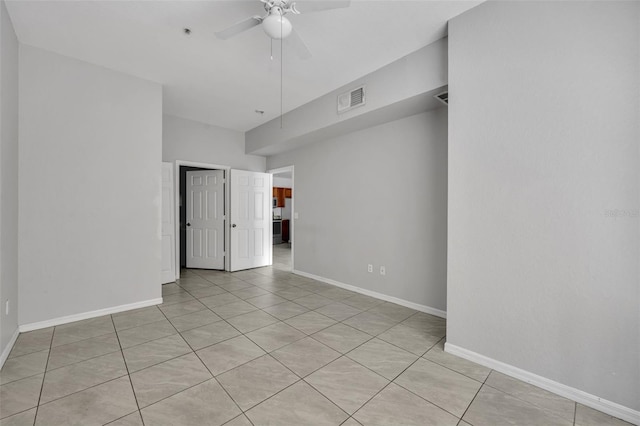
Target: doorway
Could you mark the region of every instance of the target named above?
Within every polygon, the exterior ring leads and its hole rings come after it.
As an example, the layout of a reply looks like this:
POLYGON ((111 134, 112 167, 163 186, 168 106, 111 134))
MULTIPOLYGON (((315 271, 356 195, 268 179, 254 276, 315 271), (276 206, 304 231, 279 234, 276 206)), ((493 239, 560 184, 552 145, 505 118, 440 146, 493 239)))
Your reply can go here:
POLYGON ((273 267, 282 270, 290 272, 294 270, 294 258, 295 240, 294 235, 295 211, 294 166, 289 166, 267 171, 273 175, 273 209, 272 213, 273 221, 273 267))
POLYGON ((180 269, 187 268, 195 268, 219 270, 225 270, 226 220, 226 191, 225 178, 228 170, 223 169, 209 168, 179 165, 179 211, 178 218, 180 249, 180 269))
MULTIPOLYGON (((267 173, 238 170, 233 170, 229 167, 181 160, 175 160, 175 171, 175 215, 178 219, 175 224, 176 242, 175 265, 179 266, 176 270, 176 279, 180 278, 180 268, 190 267, 206 269, 217 269, 231 272, 271 265, 272 259, 271 232, 271 199, 272 175, 267 173), (215 267, 208 265, 196 265, 190 266, 188 230, 195 228, 196 223, 190 221, 188 204, 190 191, 199 192, 196 187, 218 185, 216 197, 206 191, 200 191, 200 200, 194 197, 196 207, 207 204, 200 216, 211 216, 210 212, 215 211, 218 217, 222 216, 222 226, 216 231, 219 237, 216 248, 209 244, 216 239, 207 237, 195 242, 200 244, 200 252, 217 252, 224 260, 215 267), (195 184, 189 187, 189 173, 191 173, 195 184), (211 204, 215 197, 217 206, 211 204)), ((200 224, 202 237, 207 233, 215 233, 212 226, 200 224)))
MULTIPOLYGON (((229 177, 230 167, 214 164, 196 162, 180 160, 176 160, 175 163, 175 200, 176 234, 176 250, 175 261, 177 266, 177 280, 180 276, 180 271, 187 266, 187 209, 187 172, 194 172, 217 171, 223 173, 223 178, 229 177)), ((229 252, 228 222, 225 222, 222 231, 222 249, 224 256, 223 267, 219 270, 228 270, 229 266, 229 256, 225 255, 229 252)), ((225 216, 229 206, 229 193, 227 184, 224 181, 223 188, 223 205, 222 211, 225 216)))

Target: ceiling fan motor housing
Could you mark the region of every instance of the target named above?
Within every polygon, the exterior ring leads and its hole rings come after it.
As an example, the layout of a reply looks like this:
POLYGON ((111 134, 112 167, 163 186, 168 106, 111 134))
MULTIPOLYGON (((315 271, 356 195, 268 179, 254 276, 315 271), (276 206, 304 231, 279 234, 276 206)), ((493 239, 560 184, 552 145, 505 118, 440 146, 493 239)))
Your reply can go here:
POLYGON ((263 29, 267 35, 273 39, 283 39, 290 35, 292 31, 292 24, 284 15, 283 10, 279 6, 275 6, 270 9, 269 14, 262 22, 263 29))
MULTIPOLYGON (((312 56, 301 38, 293 28, 292 24, 285 15, 290 13, 295 14, 300 14, 296 6, 296 2, 291 0, 260 0, 267 14, 263 16, 255 15, 237 23, 221 31, 216 32, 216 36, 222 40, 226 40, 252 28, 257 26, 261 26, 266 34, 272 39, 280 40, 291 36, 290 43, 294 50, 298 52, 298 56, 302 59, 307 59, 312 56)), ((308 1, 305 5, 304 13, 336 9, 347 7, 351 4, 351 0, 332 0, 334 1, 316 2, 308 1)))

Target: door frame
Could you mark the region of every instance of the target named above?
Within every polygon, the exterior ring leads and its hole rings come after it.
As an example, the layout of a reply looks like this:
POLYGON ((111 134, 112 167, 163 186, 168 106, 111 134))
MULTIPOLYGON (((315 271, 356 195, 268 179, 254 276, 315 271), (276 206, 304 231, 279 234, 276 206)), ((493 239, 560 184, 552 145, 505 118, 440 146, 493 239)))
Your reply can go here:
MULTIPOLYGON (((174 165, 170 162, 162 162, 162 185, 163 193, 161 202, 162 204, 162 211, 164 211, 164 187, 165 183, 164 176, 164 169, 170 172, 168 183, 171 187, 170 188, 171 192, 169 198, 169 211, 172 216, 173 225, 172 236, 174 240, 173 243, 174 257, 173 261, 174 273, 173 280, 164 282, 166 280, 162 274, 161 283, 165 284, 176 281, 179 275, 179 274, 176 270, 175 258, 176 238, 176 221, 175 211, 172 211, 175 197, 174 178, 174 165)), ((162 222, 161 227, 161 238, 164 239, 164 219, 165 221, 164 213, 162 213, 161 218, 162 222)), ((164 262, 164 255, 162 255, 162 259, 164 262)), ((172 256, 169 255, 170 260, 172 256)))
POLYGON ((224 270, 229 272, 230 262, 230 240, 228 232, 229 219, 228 221, 229 212, 230 192, 227 185, 229 181, 230 166, 226 166, 214 164, 183 160, 175 160, 174 173, 175 179, 174 186, 175 184, 174 192, 175 196, 174 203, 174 208, 176 220, 175 227, 175 231, 177 236, 176 241, 176 256, 175 260, 176 268, 176 279, 180 279, 180 247, 179 226, 180 190, 180 166, 196 167, 204 169, 215 170, 225 170, 225 204, 224 213, 225 217, 224 238, 225 243, 224 248, 225 255, 224 270))
POLYGON ((278 173, 287 172, 291 172, 292 185, 292 189, 291 208, 292 217, 290 221, 290 227, 289 234, 290 232, 291 250, 291 257, 292 271, 294 270, 295 246, 295 196, 295 176, 294 165, 290 165, 274 169, 267 170, 267 172, 273 175, 278 173))

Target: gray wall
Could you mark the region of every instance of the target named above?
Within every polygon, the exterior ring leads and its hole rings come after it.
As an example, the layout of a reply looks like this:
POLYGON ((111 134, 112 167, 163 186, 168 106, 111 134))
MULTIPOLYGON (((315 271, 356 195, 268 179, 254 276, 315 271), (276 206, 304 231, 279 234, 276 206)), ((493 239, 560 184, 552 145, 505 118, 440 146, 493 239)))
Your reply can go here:
POLYGON ((295 166, 295 205, 300 218, 295 221, 295 269, 440 310, 446 310, 446 264, 447 116, 446 108, 402 119, 321 142, 268 158, 268 170, 291 165, 295 166), (386 266, 386 277, 379 274, 380 264, 386 266), (367 273, 368 263, 374 264, 374 273, 367 273))
POLYGON ((161 266, 160 236, 162 121, 162 93, 160 85, 32 47, 20 45, 20 161, 19 179, 20 201, 20 266, 20 303, 19 320, 21 325, 161 298, 160 274, 161 266))
POLYGON ((640 2, 487 2, 451 20, 449 26, 449 94, 448 343, 508 364, 639 411, 640 407, 640 365, 639 188, 640 2), (628 216, 612 217, 607 211, 618 209, 628 216))
POLYGON ((273 186, 275 187, 292 188, 292 179, 290 178, 285 178, 274 175, 273 178, 273 186))
POLYGON ((183 160, 227 166, 237 169, 264 172, 266 161, 265 157, 253 155, 245 155, 245 144, 244 133, 169 115, 163 115, 163 136, 162 157, 164 162, 173 162, 177 160, 183 160))
POLYGON ((0 299, 1 303, 0 308, 0 355, 4 351, 18 327, 18 164, 18 43, 3 0, 0 2, 0 299), (5 304, 8 300, 10 304, 9 316, 5 312, 5 304))
POLYGON ((340 136, 348 131, 352 132, 425 111, 425 104, 433 100, 431 95, 424 98, 418 96, 447 85, 447 39, 443 38, 389 64, 348 84, 284 114, 282 121, 277 118, 248 131, 246 135, 246 151, 250 153, 271 155, 306 144, 340 136), (346 112, 337 114, 337 96, 362 85, 366 85, 366 104, 346 112))

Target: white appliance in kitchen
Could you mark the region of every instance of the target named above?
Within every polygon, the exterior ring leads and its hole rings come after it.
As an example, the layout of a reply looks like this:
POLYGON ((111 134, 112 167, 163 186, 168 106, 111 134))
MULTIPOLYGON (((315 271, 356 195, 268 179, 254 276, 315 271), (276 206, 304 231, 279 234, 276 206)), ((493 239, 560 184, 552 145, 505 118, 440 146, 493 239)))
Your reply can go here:
MULTIPOLYGON (((282 208, 273 207, 273 218, 272 223, 273 233, 272 231, 273 239, 272 244, 278 244, 282 243, 282 208)), ((275 198, 274 200, 274 207, 275 205, 275 198)))
POLYGON ((273 220, 273 245, 282 243, 282 220, 273 220))

